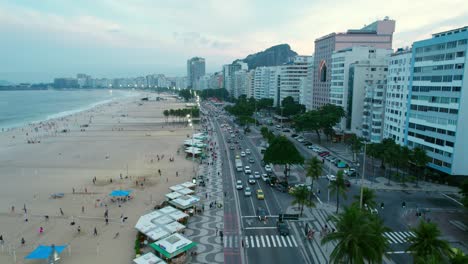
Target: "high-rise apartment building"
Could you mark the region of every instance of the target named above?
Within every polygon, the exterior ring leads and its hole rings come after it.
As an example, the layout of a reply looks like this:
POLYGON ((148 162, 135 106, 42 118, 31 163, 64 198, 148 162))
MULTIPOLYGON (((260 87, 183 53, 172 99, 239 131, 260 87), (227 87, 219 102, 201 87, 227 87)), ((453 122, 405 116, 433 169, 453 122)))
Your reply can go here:
POLYGON ((362 97, 365 93, 366 85, 370 85, 377 81, 380 76, 373 73, 378 69, 377 65, 381 65, 384 59, 392 53, 392 49, 383 49, 367 46, 354 46, 334 52, 332 56, 331 73, 330 100, 330 104, 336 105, 341 107, 345 110, 346 116, 335 126, 336 132, 342 133, 351 131, 355 132, 357 127, 361 128, 362 123, 359 116, 363 114, 362 110, 356 110, 352 108, 364 103, 364 97, 362 97), (355 73, 356 65, 368 65, 365 70, 360 70, 355 73), (354 128, 350 125, 354 119, 354 128))
POLYGON ((302 78, 305 78, 309 72, 309 68, 312 67, 313 60, 313 56, 296 56, 292 61, 284 65, 280 66, 279 86, 278 87, 279 90, 277 94, 278 98, 274 100, 281 104, 282 100, 287 97, 291 97, 297 102, 299 102, 300 88, 302 78))
POLYGON ((306 77, 301 77, 300 86, 300 88, 299 103, 305 106, 307 111, 308 110, 312 110, 312 100, 313 92, 312 94, 314 73, 313 58, 311 58, 311 62, 308 66, 306 77))
POLYGON ((420 147, 425 149, 431 160, 428 166, 451 175, 468 175, 468 164, 465 159, 468 155, 468 99, 468 69, 467 65, 468 39, 468 27, 465 27, 434 34, 430 39, 414 42, 412 50, 412 61, 409 98, 409 106, 407 120, 408 127, 405 141, 409 147, 420 147))
MULTIPOLYGON (((346 122, 347 131, 355 134, 359 137, 362 137, 371 142, 380 142, 382 138, 385 96, 385 91, 387 79, 388 63, 388 57, 377 57, 372 59, 361 60, 351 64, 349 70, 349 78, 347 115, 346 122)), ((388 50, 389 55, 392 50, 388 50)))
POLYGON ((187 71, 188 85, 193 88, 196 88, 197 82, 199 78, 205 75, 205 59, 203 58, 197 57, 193 57, 187 61, 187 71))
POLYGON ((315 109, 330 102, 331 71, 332 57, 332 52, 355 46, 369 46, 377 48, 390 49, 392 48, 393 33, 395 29, 395 21, 385 18, 384 20, 380 20, 362 28, 357 30, 349 30, 345 33, 332 33, 315 40, 314 63, 315 74, 314 78, 312 107, 315 109))
POLYGON ((390 138, 400 145, 405 145, 405 141, 407 110, 408 102, 409 82, 411 74, 411 64, 412 54, 411 49, 399 49, 394 53, 393 53, 389 59, 385 105, 384 132, 383 138, 390 138))
POLYGON ((248 64, 241 61, 236 61, 235 63, 229 64, 223 66, 223 76, 224 88, 232 95, 234 95, 234 74, 236 71, 243 70, 248 70, 248 64))

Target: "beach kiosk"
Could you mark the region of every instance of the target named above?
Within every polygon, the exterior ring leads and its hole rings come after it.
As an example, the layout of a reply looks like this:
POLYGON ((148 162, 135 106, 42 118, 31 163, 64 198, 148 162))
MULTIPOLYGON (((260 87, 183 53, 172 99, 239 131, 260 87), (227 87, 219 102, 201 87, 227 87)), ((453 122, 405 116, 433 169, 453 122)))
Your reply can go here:
POLYGON ((168 236, 176 232, 179 232, 185 229, 185 226, 181 223, 185 223, 188 218, 188 215, 181 211, 171 206, 167 206, 161 209, 156 210, 140 217, 135 226, 135 230, 136 229, 143 234, 152 241, 156 241, 168 236))
POLYGON ((196 246, 196 243, 192 241, 177 233, 174 234, 163 239, 157 241, 151 244, 150 243, 150 247, 154 249, 161 258, 167 261, 180 258, 185 260, 187 256, 187 251, 196 246))
POLYGON ((169 203, 179 209, 184 210, 191 209, 195 207, 198 203, 200 200, 198 197, 190 195, 186 195, 177 198, 173 200, 169 201, 169 203))
POLYGON ((136 258, 133 260, 133 264, 167 264, 167 263, 153 253, 152 252, 148 252, 148 253, 136 258))

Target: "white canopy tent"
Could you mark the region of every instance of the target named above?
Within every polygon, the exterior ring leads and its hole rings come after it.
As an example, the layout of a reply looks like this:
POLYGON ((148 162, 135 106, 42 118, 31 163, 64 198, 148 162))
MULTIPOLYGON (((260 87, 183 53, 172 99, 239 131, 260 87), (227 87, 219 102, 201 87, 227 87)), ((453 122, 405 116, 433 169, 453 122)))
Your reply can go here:
POLYGON ((148 253, 134 259, 133 258, 133 263, 136 264, 164 264, 168 263, 164 261, 152 253, 152 252, 148 252, 148 253))

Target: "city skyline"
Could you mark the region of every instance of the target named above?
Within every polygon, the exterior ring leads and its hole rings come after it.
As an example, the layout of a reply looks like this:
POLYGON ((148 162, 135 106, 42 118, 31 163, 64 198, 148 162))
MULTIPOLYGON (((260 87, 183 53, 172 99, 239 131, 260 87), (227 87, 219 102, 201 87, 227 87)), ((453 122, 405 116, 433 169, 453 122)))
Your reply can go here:
POLYGON ((81 71, 98 78, 105 77, 109 78, 137 76, 160 72, 170 76, 184 76, 186 71, 186 59, 197 56, 206 58, 207 72, 216 72, 225 64, 281 43, 288 43, 292 49, 302 55, 313 55, 314 40, 332 32, 342 32, 350 28, 360 28, 364 25, 387 16, 397 21, 393 44, 393 49, 404 46, 410 46, 412 42, 430 37, 432 33, 466 25, 468 21, 468 10, 462 8, 464 1, 455 1, 442 5, 432 1, 399 4, 364 0, 352 3, 337 0, 324 3, 310 3, 303 1, 268 3, 268 9, 264 8, 264 1, 237 1, 220 5, 212 1, 197 3, 186 1, 177 1, 156 4, 146 1, 123 3, 112 1, 85 1, 78 4, 71 1, 24 1, 20 3, 10 3, 0 0, 0 32, 4 40, 0 45, 5 63, 0 68, 0 79, 12 82, 50 82, 55 77, 71 77, 81 71), (369 8, 376 5, 380 8, 376 11, 369 8), (322 13, 327 10, 326 15, 315 16, 322 13))

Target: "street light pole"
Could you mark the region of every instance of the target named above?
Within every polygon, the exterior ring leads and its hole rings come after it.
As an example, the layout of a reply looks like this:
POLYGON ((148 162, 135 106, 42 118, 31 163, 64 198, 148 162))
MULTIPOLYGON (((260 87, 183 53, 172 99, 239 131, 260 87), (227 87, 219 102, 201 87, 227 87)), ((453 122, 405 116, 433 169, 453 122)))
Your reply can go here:
POLYGON ((362 209, 363 205, 363 199, 364 181, 365 172, 366 160, 366 148, 367 144, 365 141, 364 146, 364 150, 363 165, 363 169, 361 181, 360 199, 360 209, 362 209))

